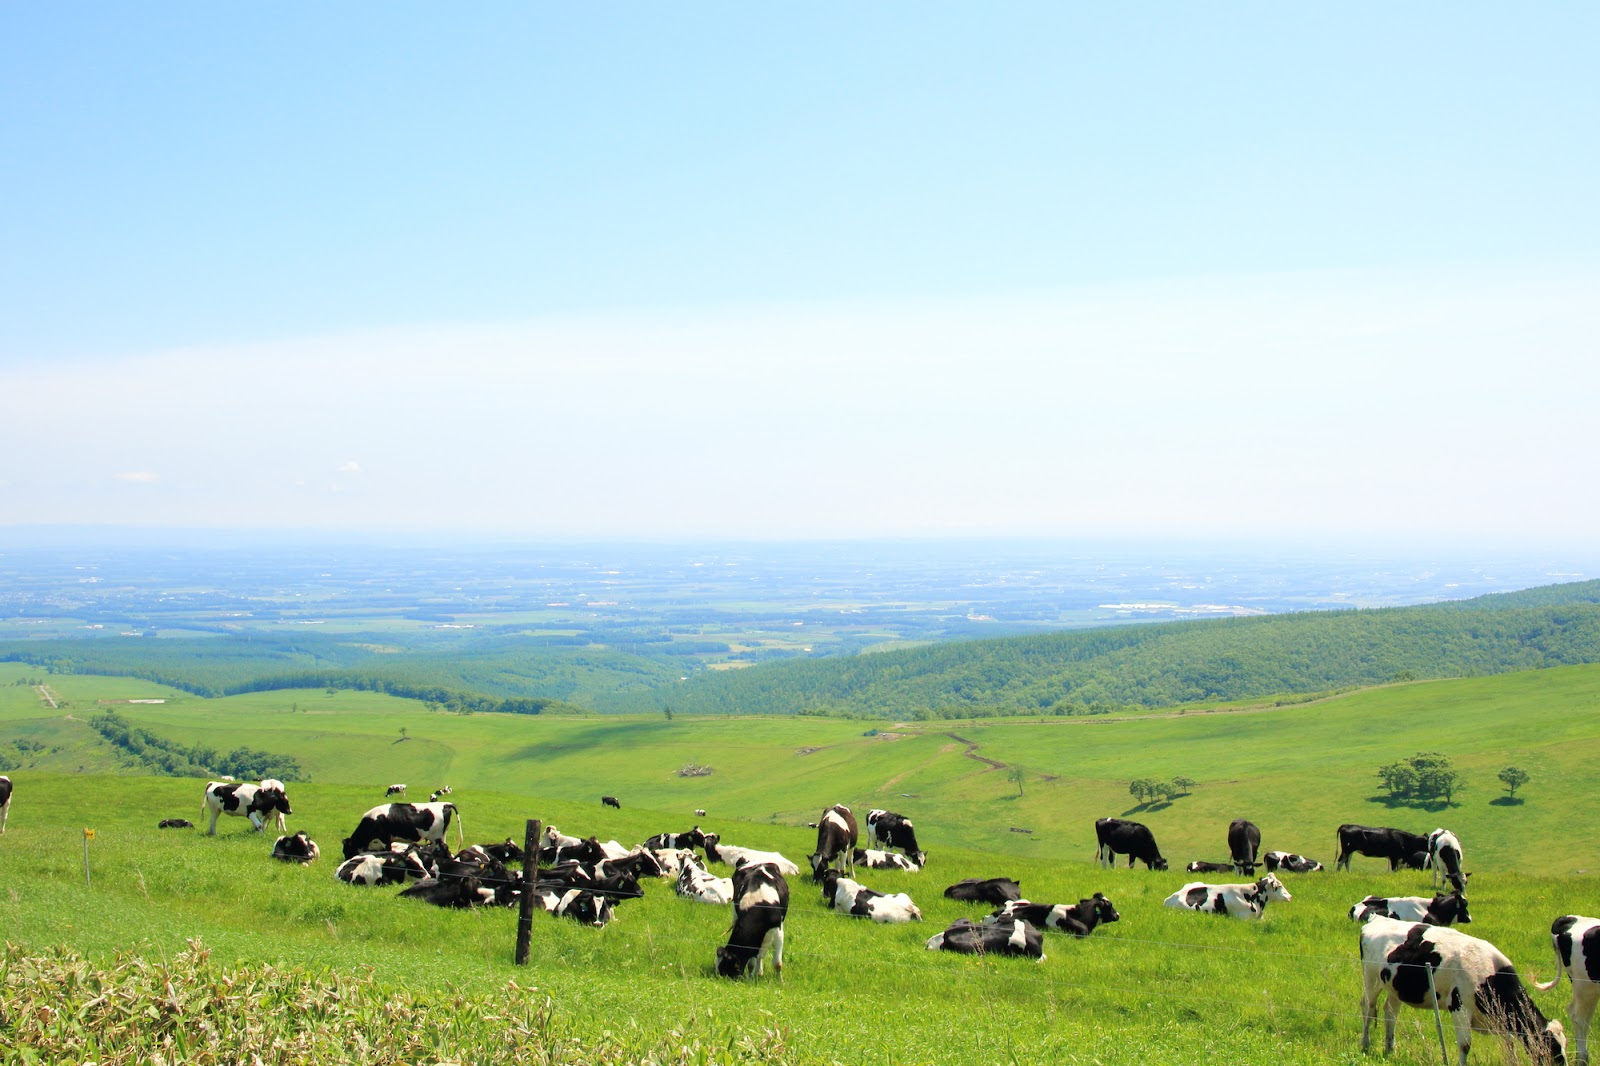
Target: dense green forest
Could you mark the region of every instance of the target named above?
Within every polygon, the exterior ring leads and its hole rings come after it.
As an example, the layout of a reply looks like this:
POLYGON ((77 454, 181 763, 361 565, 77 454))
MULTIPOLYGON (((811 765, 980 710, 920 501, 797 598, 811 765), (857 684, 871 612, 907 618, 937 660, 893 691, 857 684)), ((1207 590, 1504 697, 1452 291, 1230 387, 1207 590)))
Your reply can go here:
MULTIPOLYGON (((818 713, 910 718, 1096 714, 1128 707, 1154 708, 1210 700, 1223 701, 1309 693, 1398 681, 1478 675, 1600 661, 1600 581, 1589 581, 1438 605, 1363 611, 1310 612, 1274 616, 1133 626, 994 640, 949 643, 845 659, 794 661, 700 677, 669 694, 674 711, 694 713, 818 713)), ((618 701, 643 710, 643 700, 618 701)))
POLYGON ((627 712, 834 714, 902 718, 1101 714, 1130 707, 1154 708, 1201 701, 1283 697, 1398 681, 1478 675, 1600 661, 1600 581, 1587 581, 1434 605, 1137 625, 976 641, 957 641, 864 655, 792 659, 734 670, 685 673, 680 660, 499 635, 443 646, 395 647, 392 635, 298 635, 292 639, 255 635, 127 640, 34 640, 0 645, 0 661, 24 662, 57 672, 137 676, 209 697, 288 688, 361 689, 421 700, 456 712, 575 713, 584 710, 627 712))

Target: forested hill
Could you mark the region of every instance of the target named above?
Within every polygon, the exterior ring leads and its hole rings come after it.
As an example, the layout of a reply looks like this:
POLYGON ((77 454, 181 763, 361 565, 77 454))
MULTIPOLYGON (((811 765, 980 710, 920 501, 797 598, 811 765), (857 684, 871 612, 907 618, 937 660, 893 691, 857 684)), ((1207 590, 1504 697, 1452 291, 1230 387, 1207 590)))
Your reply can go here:
POLYGON ((1093 715, 1129 706, 1153 708, 1198 701, 1248 699, 1408 680, 1506 672, 1600 661, 1600 581, 1587 581, 1418 607, 1328 612, 1120 627, 1056 634, 943 644, 848 658, 793 661, 700 676, 657 697, 676 711, 710 713, 847 713, 896 718, 960 717, 1029 714, 1093 715))

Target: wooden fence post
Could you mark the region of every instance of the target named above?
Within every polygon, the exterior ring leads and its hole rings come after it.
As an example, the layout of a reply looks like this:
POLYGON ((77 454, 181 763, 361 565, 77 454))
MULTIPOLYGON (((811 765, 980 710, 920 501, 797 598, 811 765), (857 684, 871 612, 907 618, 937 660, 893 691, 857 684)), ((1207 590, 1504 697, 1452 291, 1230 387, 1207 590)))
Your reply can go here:
POLYGON ((534 892, 537 879, 539 837, 541 833, 541 821, 529 818, 526 822, 522 885, 514 962, 520 966, 527 964, 530 952, 534 892))

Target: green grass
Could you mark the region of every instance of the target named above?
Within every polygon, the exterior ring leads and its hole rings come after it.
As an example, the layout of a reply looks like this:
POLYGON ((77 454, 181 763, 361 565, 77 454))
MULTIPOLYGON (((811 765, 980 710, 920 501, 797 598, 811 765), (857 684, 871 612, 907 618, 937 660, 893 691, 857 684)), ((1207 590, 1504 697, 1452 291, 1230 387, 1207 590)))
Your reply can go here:
MULTIPOLYGON (((749 1061, 877 1063, 964 1062, 1353 1062, 1359 1029, 1355 932, 1344 911, 1365 893, 1426 894, 1426 874, 1387 874, 1378 860, 1356 859, 1354 872, 1290 878, 1294 898, 1254 925, 1166 909, 1160 901, 1189 877, 1094 867, 1092 819, 1129 811, 1128 778, 1188 774, 1201 784, 1167 808, 1140 812, 1174 862, 1222 855, 1225 822, 1242 813, 1262 825, 1265 844, 1332 860, 1333 827, 1344 821, 1455 829, 1466 845, 1476 934, 1499 944, 1525 971, 1549 976, 1548 922, 1557 914, 1595 912, 1588 870, 1600 863, 1585 827, 1600 735, 1600 668, 1584 667, 1384 688, 1282 709, 1111 720, 990 721, 909 726, 893 741, 862 736, 870 723, 819 719, 554 719, 430 714, 412 702, 359 693, 270 693, 207 701, 121 678, 48 677, 70 709, 54 713, 0 665, 0 747, 24 730, 57 737, 63 749, 11 774, 19 787, 9 833, 0 840, 0 929, 27 952, 65 945, 103 961, 119 950, 170 960, 198 936, 221 966, 282 966, 372 980, 375 988, 491 1003, 513 979, 575 1039, 643 1060, 670 1030, 750 1043, 749 1061), (729 914, 652 887, 603 932, 536 916, 533 964, 523 971, 510 964, 516 918, 509 912, 446 913, 332 880, 340 840, 390 781, 407 780, 415 794, 449 781, 471 841, 519 837, 526 817, 627 842, 691 825, 694 806, 731 842, 806 855, 815 837, 803 824, 831 801, 891 807, 913 815, 933 860, 925 873, 862 875, 875 888, 910 891, 928 917, 920 926, 871 926, 828 912, 808 880, 794 878, 785 979, 730 984, 709 975, 729 914), (312 770, 313 782, 292 786, 293 827, 311 832, 326 856, 306 869, 270 862, 268 841, 226 818, 217 837, 153 829, 160 817, 198 817, 202 781, 71 772, 98 752, 95 735, 64 717, 92 713, 96 700, 165 696, 171 703, 118 705, 119 714, 182 742, 290 751, 312 770), (922 942, 954 917, 983 911, 941 899, 942 887, 964 876, 1015 875, 1031 899, 1061 902, 1104 890, 1124 919, 1080 943, 1049 934, 1045 964, 952 957, 923 951, 922 942), (1374 801, 1376 766, 1426 748, 1447 752, 1475 785, 1449 811, 1394 810, 1374 801), (1533 772, 1523 805, 1500 805, 1493 771, 1513 761, 1533 772), (970 759, 947 731, 979 743, 981 755, 1034 770, 1021 798, 1003 773, 970 759), (91 885, 84 885, 82 827, 93 827, 91 885), (706 779, 676 776, 687 760, 716 767, 706 779), (622 811, 600 808, 599 794, 622 796, 622 811)), ((1434 1061, 1432 1018, 1404 1013, 1397 1062, 1434 1061)), ((1546 1013, 1564 1017, 1563 993, 1534 994, 1546 1013)), ((1500 1061, 1494 1040, 1479 1041, 1474 1062, 1500 1061)))

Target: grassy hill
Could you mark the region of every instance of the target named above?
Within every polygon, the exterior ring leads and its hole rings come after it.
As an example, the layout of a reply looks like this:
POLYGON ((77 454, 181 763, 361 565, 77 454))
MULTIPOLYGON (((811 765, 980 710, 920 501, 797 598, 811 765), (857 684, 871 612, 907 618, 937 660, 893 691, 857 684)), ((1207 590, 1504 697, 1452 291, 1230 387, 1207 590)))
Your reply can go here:
POLYGON ((1437 605, 1362 611, 1309 612, 1274 616, 1134 626, 992 640, 946 643, 846 659, 790 661, 747 670, 699 676, 671 690, 613 700, 620 707, 669 702, 679 712, 756 714, 830 713, 899 718, 963 718, 979 715, 1098 714, 1129 706, 1166 707, 1203 700, 1235 700, 1310 693, 1403 680, 1479 675, 1600 661, 1600 581, 1588 581, 1437 605))
MULTIPOLYGON (((430 713, 420 702, 361 692, 290 691, 208 699, 132 678, 49 676, 42 694, 18 665, 0 665, 0 751, 21 762, 10 830, 0 841, 7 890, 0 898, 8 955, 0 963, 0 1011, 21 1018, 45 955, 64 946, 105 964, 117 951, 170 960, 208 986, 290 972, 301 1007, 271 1023, 285 1042, 327 1029, 347 1039, 307 1062, 376 1061, 385 1001, 447 1004, 452 1022, 406 1053, 406 1061, 816 1063, 1261 1061, 1265 1055, 1319 1066, 1350 1062, 1360 1029, 1354 931, 1343 912, 1366 892, 1425 893, 1428 877, 1357 858, 1353 873, 1302 876, 1262 923, 1237 923, 1161 906, 1187 875, 1099 869, 1091 862, 1093 817, 1129 813, 1150 825, 1173 862, 1222 856, 1225 822, 1242 813, 1261 824, 1265 844, 1330 860, 1334 825, 1344 821, 1455 829, 1467 846, 1476 934, 1496 942, 1526 971, 1549 975, 1548 921, 1561 912, 1590 912, 1600 845, 1570 828, 1585 818, 1600 758, 1600 665, 1381 687, 1293 706, 1239 704, 1141 715, 890 724, 868 737, 867 723, 802 717, 563 718, 430 713), (508 911, 447 913, 333 882, 330 857, 304 869, 271 863, 265 841, 228 819, 217 838, 153 828, 159 817, 198 815, 200 780, 139 776, 85 721, 108 706, 142 727, 185 743, 293 752, 313 778, 291 787, 295 817, 329 855, 389 781, 454 786, 469 841, 520 836, 525 817, 625 841, 691 824, 694 806, 731 841, 805 855, 815 835, 802 824, 835 800, 910 813, 933 857, 925 873, 864 875, 875 888, 910 891, 928 916, 921 925, 882 928, 829 913, 808 881, 794 879, 785 978, 733 985, 708 973, 728 912, 682 901, 655 885, 602 933, 537 916, 532 966, 510 965, 515 919, 508 911), (983 911, 940 899, 940 888, 964 876, 1017 876, 1031 899, 1067 900, 1104 890, 1123 918, 1082 943, 1051 935, 1045 964, 930 955, 921 943, 953 918, 983 911), (1376 766, 1425 748, 1450 754, 1472 785, 1448 811, 1389 806, 1377 795, 1376 766), (1170 805, 1137 809, 1125 786, 1130 777, 1180 775, 1200 783, 1170 805), (1520 804, 1502 804, 1493 772, 1511 761, 1533 773, 1520 804), (316 988, 359 979, 371 987, 330 998, 316 988), (96 828, 86 886, 81 828, 96 828), (713 766, 710 777, 677 776, 688 761, 713 766), (1029 769, 1020 797, 1007 768, 1029 769), (621 796, 623 810, 601 808, 600 794, 621 796), (197 937, 211 956, 181 955, 197 937)), ((74 1057, 112 1062, 112 1025, 62 1021, 74 1057)), ((1431 1017, 1407 1011, 1399 1036, 1401 1061, 1428 1061, 1434 1052, 1431 1017)), ((87 980, 47 986, 75 1019, 94 1019, 87 980)), ((0 1062, 21 1059, 16 1028, 0 1030, 0 1062)), ((1564 1015, 1565 992, 1535 995, 1547 1014, 1564 1015)), ((1501 1061, 1493 1039, 1480 1040, 1474 1062, 1501 1061)), ((157 1017, 177 999, 149 984, 157 1017)))

